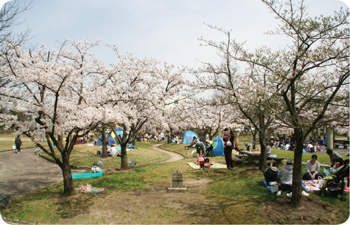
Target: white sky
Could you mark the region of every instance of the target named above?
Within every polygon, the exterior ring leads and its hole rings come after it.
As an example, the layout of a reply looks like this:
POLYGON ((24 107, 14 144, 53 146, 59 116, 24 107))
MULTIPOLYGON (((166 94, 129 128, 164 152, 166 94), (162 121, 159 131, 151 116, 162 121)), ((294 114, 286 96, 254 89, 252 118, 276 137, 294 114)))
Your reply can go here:
MULTIPOLYGON (((263 33, 276 28, 277 21, 267 7, 259 0, 127 0, 34 0, 30 9, 19 15, 18 21, 24 21, 21 25, 14 27, 13 32, 18 33, 31 29, 30 45, 38 45, 45 44, 49 50, 58 49, 59 45, 56 41, 61 42, 68 38, 74 41, 85 39, 89 41, 101 39, 103 47, 92 49, 96 54, 96 58, 101 59, 108 63, 113 63, 116 59, 114 54, 105 44, 118 45, 120 53, 131 52, 138 57, 151 57, 178 66, 183 65, 196 68, 202 65, 197 61, 218 62, 215 52, 210 47, 200 47, 197 39, 201 37, 218 41, 225 40, 225 36, 219 32, 208 28, 204 23, 218 26, 231 31, 233 38, 240 42, 246 41, 246 46, 251 50, 264 45, 277 49, 285 46, 289 40, 282 36, 271 36, 263 33)), ((310 15, 331 15, 341 7, 347 8, 346 4, 339 0, 305 0, 310 15)))

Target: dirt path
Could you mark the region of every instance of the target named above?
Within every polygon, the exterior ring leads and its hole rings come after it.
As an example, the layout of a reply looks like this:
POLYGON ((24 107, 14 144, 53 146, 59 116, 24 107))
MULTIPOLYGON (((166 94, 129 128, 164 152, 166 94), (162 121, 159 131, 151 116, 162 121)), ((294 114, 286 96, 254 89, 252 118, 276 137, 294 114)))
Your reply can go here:
POLYGON ((12 196, 20 195, 52 185, 57 183, 62 179, 62 175, 61 170, 58 165, 48 162, 40 157, 34 154, 34 149, 23 149, 23 151, 17 154, 13 151, 4 152, 0 154, 0 187, 1 193, 8 194, 12 196))
POLYGON ((152 147, 151 148, 155 150, 160 151, 169 155, 170 157, 170 158, 164 161, 158 162, 160 163, 164 163, 176 161, 180 160, 184 158, 181 154, 165 150, 164 150, 159 147, 162 144, 155 144, 150 146, 152 147))
MULTIPOLYGON (((47 187, 57 183, 62 180, 62 173, 60 168, 56 164, 49 162, 34 154, 34 149, 23 149, 23 151, 17 154, 13 151, 3 152, 0 156, 0 182, 1 192, 13 196, 22 195, 29 192, 47 187)), ((159 148, 160 144, 150 146, 155 150, 163 152, 169 155, 169 159, 157 163, 164 163, 171 162, 183 159, 182 155, 159 148)))

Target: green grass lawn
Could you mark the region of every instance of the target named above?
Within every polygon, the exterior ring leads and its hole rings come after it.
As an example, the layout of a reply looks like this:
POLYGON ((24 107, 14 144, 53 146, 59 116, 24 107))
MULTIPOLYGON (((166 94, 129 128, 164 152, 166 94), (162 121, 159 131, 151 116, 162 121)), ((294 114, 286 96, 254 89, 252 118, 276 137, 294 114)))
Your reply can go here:
MULTIPOLYGON (((18 136, 14 134, 0 134, 0 151, 12 149, 12 145, 15 145, 15 138, 18 136)), ((24 135, 21 135, 22 145, 21 147, 23 148, 28 147, 35 147, 35 145, 29 138, 24 135)), ((41 144, 46 145, 46 142, 41 142, 41 144)))
MULTIPOLYGON (((121 167, 121 157, 112 157, 102 158, 97 155, 97 151, 101 150, 101 146, 75 145, 70 158, 70 164, 77 166, 86 166, 91 167, 95 161, 102 160, 104 164, 104 166, 109 167, 121 167)), ((137 142, 137 149, 132 149, 127 152, 128 161, 136 160, 137 164, 145 164, 163 160, 170 158, 167 154, 154 150, 150 148, 151 144, 156 143, 156 142, 147 143, 141 142, 137 142)), ((40 154, 50 158, 51 157, 42 151, 40 154)), ((61 156, 56 149, 58 157, 62 157, 61 156)))
MULTIPOLYGON (((200 218, 208 219, 206 223, 215 224, 274 224, 279 222, 267 220, 258 209, 266 201, 278 198, 285 198, 285 196, 278 197, 267 189, 262 182, 264 178, 257 166, 250 166, 246 167, 238 166, 231 170, 194 170, 185 163, 190 162, 195 162, 195 158, 186 158, 179 161, 168 163, 139 166, 132 170, 122 171, 108 170, 101 178, 74 180, 74 185, 90 183, 94 187, 103 187, 107 189, 101 194, 80 194, 70 198, 63 198, 59 196, 63 187, 62 181, 55 185, 20 196, 14 197, 12 207, 2 210, 1 215, 7 218, 23 220, 27 222, 47 224, 82 224, 115 223, 166 224, 174 223, 179 217, 182 224, 200 223, 200 218), (147 195, 151 195, 153 189, 162 189, 170 186, 173 171, 181 171, 184 175, 184 185, 187 185, 189 181, 206 179, 210 181, 204 190, 200 192, 196 192, 189 189, 187 193, 178 195, 176 200, 170 200, 175 193, 165 194, 164 202, 159 205, 154 204, 158 197, 145 201, 147 195), (184 203, 194 194, 204 197, 184 203), (123 199, 124 205, 117 204, 123 199), (130 206, 135 206, 135 210, 130 210, 130 206)), ((315 192, 306 198, 316 198, 338 207, 337 216, 339 220, 334 223, 343 223, 349 218, 349 200, 343 202, 327 193, 325 197, 320 197, 319 193, 315 192)), ((77 146, 71 161, 87 167, 94 159, 97 149, 89 149, 77 146), (92 158, 87 161, 76 159, 80 158, 92 158)), ((133 149, 127 153, 130 161, 133 157, 147 158, 157 153, 150 148, 151 143, 137 143, 138 148, 133 155, 133 149)), ((161 147, 186 155, 189 150, 185 150, 184 145, 168 144, 161 147)), ((114 158, 118 161, 103 162, 114 167, 121 158, 114 158)), ((224 157, 213 157, 211 161, 224 162, 224 157)), ((160 159, 155 155, 152 160, 160 159)), ((143 159, 145 163, 152 159, 143 159)), ((274 154, 278 153, 274 148, 274 154)), ((285 151, 286 154, 292 152, 285 151)))
MULTIPOLYGON (((289 159, 293 159, 294 157, 294 153, 293 151, 279 150, 277 148, 273 148, 272 150, 272 154, 276 154, 279 157, 281 157, 289 159)), ((317 160, 321 163, 329 164, 330 162, 329 156, 325 153, 316 153, 317 157, 317 160)), ((314 153, 303 153, 302 158, 303 161, 308 161, 314 153)), ((344 154, 340 154, 344 159, 348 159, 349 157, 344 154)))

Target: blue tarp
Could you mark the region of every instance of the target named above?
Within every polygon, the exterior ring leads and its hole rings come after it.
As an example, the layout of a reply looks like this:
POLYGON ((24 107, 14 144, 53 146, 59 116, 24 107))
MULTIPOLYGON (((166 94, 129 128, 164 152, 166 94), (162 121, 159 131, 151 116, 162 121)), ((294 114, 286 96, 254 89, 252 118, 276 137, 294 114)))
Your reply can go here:
POLYGON ((196 137, 199 142, 199 140, 198 135, 195 133, 191 131, 187 131, 183 133, 181 139, 182 137, 183 142, 182 140, 182 144, 191 144, 192 141, 194 136, 196 137))
POLYGON ((213 140, 214 144, 214 147, 212 151, 212 154, 216 156, 224 156, 224 142, 222 138, 220 136, 216 136, 213 140))
POLYGON ((92 178, 101 177, 103 175, 104 171, 100 172, 96 172, 98 173, 91 172, 81 173, 73 173, 72 175, 72 179, 77 179, 92 178))

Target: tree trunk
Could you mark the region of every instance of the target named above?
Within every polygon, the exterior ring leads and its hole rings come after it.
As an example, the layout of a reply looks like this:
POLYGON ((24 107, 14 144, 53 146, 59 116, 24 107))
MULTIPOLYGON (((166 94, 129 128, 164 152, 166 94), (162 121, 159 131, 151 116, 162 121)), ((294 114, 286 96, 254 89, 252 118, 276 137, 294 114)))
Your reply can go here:
POLYGON ((122 170, 126 170, 128 167, 127 152, 127 142, 123 142, 122 144, 121 142, 121 168, 122 170))
POLYGON ((296 207, 300 207, 301 205, 301 200, 302 194, 301 196, 302 188, 301 179, 302 165, 302 161, 303 141, 303 132, 301 128, 295 128, 294 130, 295 134, 296 146, 294 150, 294 154, 293 173, 292 197, 291 201, 293 206, 296 207))
POLYGON ((266 151, 265 132, 267 132, 263 129, 260 129, 259 132, 259 142, 261 146, 261 152, 259 162, 259 170, 264 170, 266 169, 267 159, 266 151))
POLYGON ((213 138, 212 132, 212 128, 209 128, 208 135, 209 133, 209 140, 210 142, 213 138))
POLYGON ((136 143, 136 133, 133 138, 132 143, 134 146, 136 143))
POLYGON ((257 134, 257 130, 255 129, 252 134, 253 134, 253 144, 252 149, 256 149, 257 137, 256 138, 257 134))
POLYGON ((106 136, 105 127, 103 127, 102 130, 102 152, 101 156, 102 158, 106 158, 108 157, 107 152, 107 150, 108 140, 106 136))
POLYGON ((167 143, 170 144, 171 142, 172 135, 173 129, 170 128, 170 131, 168 137, 167 143))
POLYGON ((75 193, 74 188, 73 182, 72 175, 70 167, 69 157, 66 153, 66 151, 65 150, 62 154, 62 168, 61 166, 63 176, 64 188, 63 196, 69 196, 75 193))

